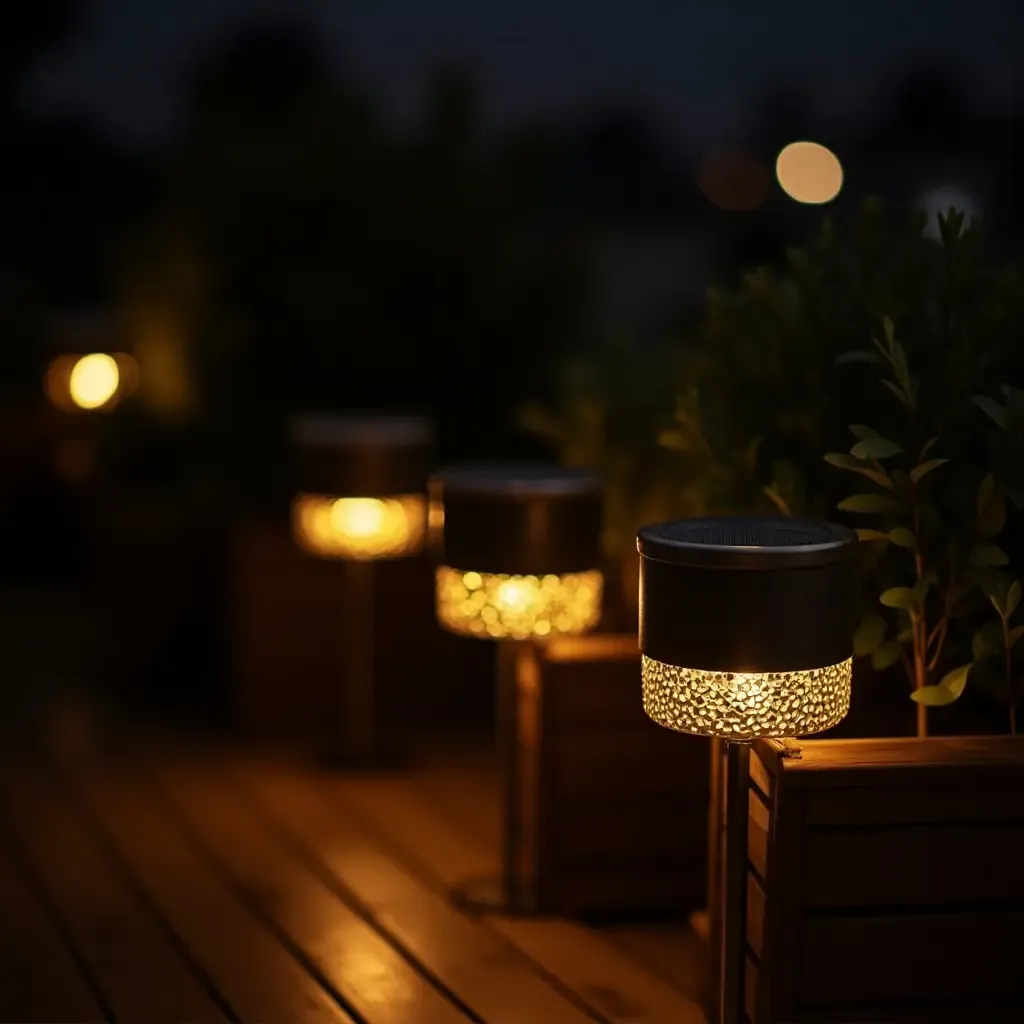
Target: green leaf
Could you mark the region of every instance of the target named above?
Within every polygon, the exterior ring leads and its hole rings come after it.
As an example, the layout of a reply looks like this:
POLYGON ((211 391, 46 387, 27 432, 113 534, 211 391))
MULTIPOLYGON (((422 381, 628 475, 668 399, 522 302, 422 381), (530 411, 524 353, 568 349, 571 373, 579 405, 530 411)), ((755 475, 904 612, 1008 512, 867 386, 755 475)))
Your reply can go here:
POLYGON ((893 483, 890 477, 884 472, 874 468, 869 464, 843 453, 830 453, 824 457, 826 462, 835 467, 858 473, 887 489, 893 489, 893 483))
POLYGON ((929 439, 922 447, 919 458, 923 461, 930 450, 940 439, 937 435, 929 439))
POLYGON ((1001 617, 1005 617, 1005 609, 1003 604, 999 597, 995 594, 990 594, 989 597, 990 602, 997 613, 1001 617))
POLYGON ((871 542, 881 540, 888 541, 890 534, 884 531, 868 528, 859 528, 855 531, 860 542, 871 542))
POLYGON ((979 486, 977 501, 978 520, 977 531, 982 537, 990 539, 998 535, 1005 524, 1006 514, 1005 500, 991 473, 985 476, 979 486))
POLYGON ((956 698, 949 693, 949 691, 940 686, 926 686, 915 690, 911 694, 911 699, 920 704, 927 706, 945 706, 953 703, 956 698))
POLYGON ((913 589, 904 586, 889 588, 880 595, 879 600, 882 605, 893 608, 910 609, 916 607, 918 601, 913 589))
POLYGON ((1024 625, 1019 625, 1010 630, 1008 634, 1010 648, 1012 649, 1020 638, 1024 633, 1024 625))
POLYGON ((879 436, 874 429, 864 425, 858 424, 852 424, 849 428, 852 434, 857 438, 861 440, 879 436))
POLYGON ((904 404, 910 405, 910 397, 902 388, 890 381, 883 378, 880 382, 892 392, 897 399, 904 404))
POLYGON ((912 531, 905 527, 897 527, 888 534, 890 541, 894 544, 900 547, 911 550, 915 550, 917 545, 916 539, 912 531))
POLYGON ((879 436, 859 440, 853 447, 850 454, 854 457, 860 459, 883 459, 902 453, 902 448, 894 442, 879 436))
POLYGON ((792 515, 790 508, 785 499, 781 496, 776 488, 772 486, 762 486, 763 492, 774 504, 781 514, 788 517, 792 515))
POLYGON ((915 483, 931 471, 947 463, 950 460, 943 458, 939 458, 926 461, 913 468, 910 472, 910 479, 915 483))
POLYGON ((972 398, 973 403, 987 415, 1003 430, 1007 430, 1008 425, 1005 409, 991 397, 984 395, 974 395, 972 398))
POLYGON ((857 657, 872 654, 881 645, 884 639, 887 627, 885 620, 876 614, 868 614, 859 625, 854 635, 854 653, 857 657))
POLYGON ((887 641, 875 649, 871 656, 871 663, 873 668, 877 671, 881 671, 896 663, 900 658, 902 651, 901 645, 895 641, 887 641))
POLYGON ((1007 594, 1006 607, 1006 614, 1007 618, 1011 617, 1014 613, 1019 604, 1021 597, 1021 586, 1019 581, 1014 580, 1009 589, 1007 594))
POLYGON ((973 667, 973 663, 967 663, 952 670, 944 676, 938 685, 951 694, 954 700, 960 697, 966 685, 970 672, 973 667))
POLYGON ((1009 558, 998 546, 991 544, 985 544, 974 547, 969 553, 968 560, 971 565, 978 567, 995 567, 1009 565, 1009 558))
POLYGON ((890 512, 894 507, 892 500, 880 494, 866 494, 852 495, 840 502, 837 507, 841 510, 866 514, 890 512))
POLYGON ((893 321, 886 315, 883 319, 883 327, 887 343, 891 349, 894 345, 895 335, 895 329, 893 321))

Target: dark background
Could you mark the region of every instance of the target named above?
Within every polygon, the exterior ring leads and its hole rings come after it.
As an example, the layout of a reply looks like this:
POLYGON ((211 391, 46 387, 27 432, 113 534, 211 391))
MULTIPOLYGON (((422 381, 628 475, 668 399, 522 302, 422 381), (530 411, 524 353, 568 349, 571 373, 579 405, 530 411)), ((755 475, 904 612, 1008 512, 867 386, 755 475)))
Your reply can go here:
MULTIPOLYGON (((639 363, 663 340, 686 337, 710 284, 734 282, 742 268, 775 259, 819 222, 822 210, 793 203, 773 180, 774 157, 787 142, 809 138, 828 145, 842 160, 846 184, 828 212, 841 219, 873 195, 895 208, 956 206, 981 220, 996 252, 1019 256, 1024 99, 1019 68, 1024 16, 1015 0, 811 4, 803 0, 674 5, 378 3, 367 9, 327 2, 40 0, 4 12, 0 106, 5 186, 0 196, 0 579, 12 607, 23 608, 30 588, 89 584, 137 605, 179 586, 182 607, 224 608, 221 576, 211 573, 230 523, 280 519, 289 496, 285 419, 302 410, 414 411, 435 419, 440 461, 544 453, 516 424, 515 409, 548 395, 561 357, 619 336, 639 363), (47 405, 40 382, 53 356, 76 349, 131 350, 140 365, 140 392, 109 414, 66 416, 47 405), (741 161, 742 181, 723 174, 722 151, 741 161), (121 564, 150 566, 140 577, 118 573, 121 564), (178 572, 159 576, 154 551, 178 572)), ((194 675, 211 663, 208 613, 167 643, 194 675)))

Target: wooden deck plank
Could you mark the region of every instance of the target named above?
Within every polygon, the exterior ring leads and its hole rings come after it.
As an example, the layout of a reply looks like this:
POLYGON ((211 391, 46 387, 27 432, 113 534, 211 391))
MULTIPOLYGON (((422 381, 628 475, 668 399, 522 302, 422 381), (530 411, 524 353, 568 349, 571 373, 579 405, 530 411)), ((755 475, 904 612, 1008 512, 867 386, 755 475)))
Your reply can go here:
POLYGON ((0 1020, 22 1024, 50 1024, 57 1021, 72 1021, 90 1024, 110 1019, 43 905, 29 889, 26 878, 4 850, 0 849, 0 1000, 0 1020))
POLYGON ((169 933, 144 907, 73 803, 48 774, 23 763, 17 779, 6 775, 2 788, 3 806, 16 840, 89 967, 117 1019, 158 1024, 178 1024, 182 1021, 222 1022, 230 1020, 205 979, 201 979, 173 932, 169 933))
MULTIPOLYGON (((584 1007, 569 991, 561 990, 556 979, 541 976, 534 965, 501 936, 450 906, 443 895, 390 856, 346 809, 341 810, 328 798, 332 787, 328 780, 318 787, 310 776, 278 766, 238 767, 251 795, 308 852, 372 909, 378 921, 402 946, 410 951, 487 1024, 578 1024, 609 1019, 584 1007)), ((376 783, 353 779, 349 785, 376 792, 376 783)), ((409 841, 415 843, 420 838, 410 822, 409 841)))
MULTIPOLYGON (((571 921, 487 916, 487 923, 535 963, 556 977, 605 1020, 620 1024, 630 1024, 638 1020, 676 1024, 703 1024, 704 1017, 696 1000, 621 952, 599 932, 571 921)), ((447 806, 454 807, 459 798, 454 792, 464 781, 468 790, 484 794, 479 777, 469 782, 460 774, 440 770, 406 779, 363 781, 340 780, 327 784, 347 804, 346 814, 353 809, 386 835, 404 860, 429 876, 445 892, 466 879, 495 873, 497 866, 497 835, 492 823, 490 848, 484 835, 474 835, 472 825, 464 835, 433 808, 438 788, 449 794, 447 806), (417 782, 424 777, 430 781, 420 789, 417 782)), ((480 826, 495 818, 489 811, 478 807, 472 819, 480 826)))
POLYGON ((233 885, 286 933, 351 1007, 371 1024, 464 1024, 471 1019, 408 962, 367 920, 352 908, 352 896, 318 877, 257 819, 215 762, 169 764, 161 759, 154 774, 157 787, 169 798, 233 885))
POLYGON ((353 1024, 353 1020, 301 966, 260 921, 256 920, 237 897, 224 886, 175 827, 129 779, 125 770, 75 764, 73 774, 86 804, 120 852, 130 870, 212 978, 240 1020, 251 1023, 286 1021, 298 1024, 353 1024))
MULTIPOLYGON (((608 963, 603 977, 615 977, 628 1002, 637 999, 641 992, 652 993, 650 975, 671 986, 684 998, 687 1009, 674 1009, 671 998, 664 1002, 667 1012, 680 1014, 679 1020, 703 1021, 703 1014, 697 1008, 707 981, 707 958, 702 940, 685 924, 617 927, 589 929, 575 923, 518 919, 496 919, 496 925, 530 955, 554 966, 562 956, 575 960, 577 949, 584 952, 583 962, 589 973, 596 974, 598 965, 608 963), (561 936, 558 944, 546 941, 545 930, 557 928, 561 936), (613 947, 612 961, 599 949, 613 947), (633 976, 637 965, 644 971, 638 979, 633 976)), ((399 792, 387 802, 379 802, 378 817, 397 801, 407 815, 418 815, 416 835, 431 835, 432 844, 416 846, 430 862, 429 867, 449 886, 464 878, 496 871, 500 825, 500 810, 496 788, 499 782, 494 772, 478 771, 464 779, 460 771, 441 765, 432 765, 405 784, 418 798, 412 801, 399 792)), ((392 821, 390 828, 395 837, 401 837, 400 821, 392 821)), ((373 805, 366 805, 363 813, 374 814, 373 805)), ((362 800, 358 792, 352 792, 349 799, 362 800)))

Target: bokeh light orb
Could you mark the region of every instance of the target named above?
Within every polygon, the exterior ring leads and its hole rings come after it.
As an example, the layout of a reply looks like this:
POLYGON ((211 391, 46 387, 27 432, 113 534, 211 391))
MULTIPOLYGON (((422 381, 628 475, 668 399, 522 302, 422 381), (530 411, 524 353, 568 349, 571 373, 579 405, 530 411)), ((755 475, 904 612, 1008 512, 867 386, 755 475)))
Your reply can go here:
POLYGON ((776 163, 776 177, 782 189, 794 200, 803 204, 819 205, 833 201, 842 189, 844 177, 842 166, 837 156, 828 148, 818 143, 807 141, 797 141, 788 145, 779 153, 776 163))
POLYGON ((368 560, 402 557, 416 553, 424 541, 427 528, 426 499, 421 495, 403 495, 381 498, 359 497, 335 497, 300 493, 293 502, 293 533, 299 546, 317 557, 368 560))
POLYGON ((104 353, 93 353, 80 358, 71 371, 69 382, 70 395, 75 405, 82 409, 97 409, 107 404, 117 393, 120 380, 120 373, 117 362, 112 356, 104 353))
POLYGON ((43 382, 44 392, 53 405, 66 412, 109 411, 136 389, 139 377, 138 366, 134 358, 124 353, 105 353, 95 352, 86 355, 68 354, 57 357, 48 365, 43 382))

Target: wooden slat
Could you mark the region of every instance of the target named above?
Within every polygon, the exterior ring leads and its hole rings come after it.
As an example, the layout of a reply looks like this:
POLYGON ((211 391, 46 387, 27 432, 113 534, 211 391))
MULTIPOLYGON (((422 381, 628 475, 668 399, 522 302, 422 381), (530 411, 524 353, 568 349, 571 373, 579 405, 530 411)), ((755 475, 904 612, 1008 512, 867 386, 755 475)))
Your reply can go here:
POLYGON ((758 879, 752 872, 748 872, 747 881, 746 926, 747 943, 759 958, 762 952, 763 944, 765 904, 765 893, 758 879))
POLYGON ((634 960, 687 995, 693 1001, 700 1002, 706 999, 710 974, 707 943, 689 926, 673 925, 619 926, 609 928, 607 932, 614 943, 634 960))
POLYGON ((896 1003, 918 999, 924 991, 935 1001, 947 1000, 1017 998, 1019 1006, 1024 1006, 1024 974, 1020 969, 1019 937, 1024 931, 1024 914, 974 914, 960 913, 891 917, 835 918, 813 919, 804 922, 800 972, 801 1001, 807 1003, 896 1003), (949 959, 938 965, 936 959, 944 950, 949 959))
POLYGON ((216 1022, 228 1019, 207 980, 199 976, 174 935, 168 933, 140 902, 73 803, 53 782, 52 776, 26 762, 15 779, 8 775, 3 788, 3 804, 18 842, 54 906, 65 921, 68 931, 118 1020, 173 1024, 190 1020, 216 1022))
POLYGON ((252 815, 249 801, 239 799, 238 787, 230 784, 217 763, 159 765, 156 782, 186 818, 213 860, 265 915, 273 919, 355 1011, 372 1024, 464 1024, 470 1018, 411 966, 375 927, 343 901, 352 895, 333 890, 285 847, 252 815))
POLYGON ((42 905, 27 888, 25 878, 16 868, 4 850, 0 849, 0 993, 0 1020, 25 1024, 51 1024, 58 1021, 72 1021, 88 1024, 105 1021, 108 1017, 42 905))
MULTIPOLYGON (((569 921, 545 921, 491 916, 487 924, 589 1004, 600 1018, 613 1024, 635 1024, 638 1019, 650 1024, 703 1024, 704 1018, 697 1000, 619 950, 614 942, 597 932, 569 921), (643 1007, 643 1016, 637 1017, 633 1007, 643 1007)), ((495 873, 497 866, 497 845, 485 849, 484 838, 470 823, 464 832, 438 812, 428 794, 415 781, 376 782, 375 788, 340 781, 335 788, 347 803, 366 816, 399 849, 402 860, 449 889, 467 878, 495 873)), ((467 797, 452 795, 446 806, 454 807, 467 797)), ((479 812, 466 820, 486 820, 487 816, 479 812)), ((679 964, 680 979, 686 973, 688 962, 679 964)))
POLYGON ((972 784, 951 785, 928 785, 924 778, 920 786, 888 785, 883 788, 873 785, 839 789, 825 792, 811 791, 808 795, 808 826, 843 826, 891 823, 902 825, 967 822, 1024 822, 1024 786, 1009 787, 1004 783, 997 787, 985 787, 972 784))
POLYGON ((762 800, 755 789, 751 789, 749 793, 748 844, 748 860, 762 878, 767 878, 768 842, 770 823, 770 817, 768 808, 762 800))
POLYGON ((848 907, 940 905, 1024 902, 1024 871, 996 869, 1008 852, 1024 850, 1024 823, 1016 825, 981 825, 878 826, 821 831, 808 830, 806 837, 806 868, 803 878, 803 899, 806 907, 848 907))
POLYGON ((300 1021, 304 1024, 352 1023, 352 1019, 210 870, 170 820, 140 793, 123 771, 75 763, 72 776, 99 823, 122 854, 127 865, 210 976, 240 1019, 247 1022, 300 1021))
MULTIPOLYGON (((441 894, 432 890, 379 847, 346 807, 343 815, 308 778, 281 768, 261 767, 247 771, 248 792, 305 852, 376 913, 386 930, 488 1024, 519 1024, 525 1020, 541 1024, 580 1024, 591 1019, 587 1013, 532 970, 516 949, 473 920, 452 908, 441 894)), ((420 838, 414 831, 407 833, 407 841, 417 842, 420 838)))

